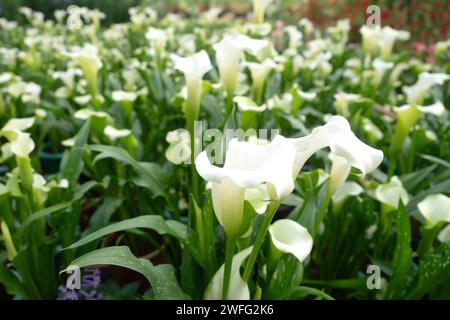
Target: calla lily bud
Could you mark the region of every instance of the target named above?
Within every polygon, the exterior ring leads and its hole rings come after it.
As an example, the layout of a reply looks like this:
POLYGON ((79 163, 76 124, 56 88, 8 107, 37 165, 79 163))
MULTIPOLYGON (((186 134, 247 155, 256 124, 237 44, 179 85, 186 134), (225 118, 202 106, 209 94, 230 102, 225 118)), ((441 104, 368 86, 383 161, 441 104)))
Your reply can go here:
POLYGON ((313 239, 308 230, 295 221, 288 219, 281 219, 272 224, 269 228, 269 231, 273 245, 282 252, 292 254, 302 263, 309 255, 312 249, 313 243, 313 239))
POLYGON ((400 199, 404 205, 408 204, 409 200, 409 196, 407 192, 404 188, 403 185, 397 176, 393 176, 388 183, 380 185, 376 188, 375 193, 375 198, 379 201, 384 205, 384 210, 385 212, 393 210, 398 208, 399 203, 400 199))
POLYGON ((201 84, 203 76, 213 68, 207 52, 203 50, 189 57, 181 57, 174 54, 171 56, 176 69, 184 73, 187 89, 187 98, 185 108, 186 115, 189 122, 193 122, 198 118, 201 100, 202 88, 201 84))
POLYGON ((257 23, 263 23, 264 21, 266 8, 271 4, 273 0, 253 0, 253 8, 254 22, 257 23))
POLYGON ((443 194, 436 194, 428 196, 418 204, 418 208, 421 213, 425 219, 425 223, 426 227, 431 228, 435 226, 440 223, 446 223, 450 222, 450 198, 443 194))
POLYGON ((1 220, 0 223, 0 229, 2 233, 3 239, 4 240, 8 258, 12 262, 17 254, 17 251, 15 247, 8 227, 5 221, 1 220))

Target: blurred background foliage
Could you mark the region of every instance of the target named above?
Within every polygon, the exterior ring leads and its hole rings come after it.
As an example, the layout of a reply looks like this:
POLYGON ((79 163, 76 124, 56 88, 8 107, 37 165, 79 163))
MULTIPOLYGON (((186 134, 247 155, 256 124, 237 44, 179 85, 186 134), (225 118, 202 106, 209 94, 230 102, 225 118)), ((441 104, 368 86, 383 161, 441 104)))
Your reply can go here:
MULTIPOLYGON (((444 0, 305 0, 274 0, 270 17, 275 20, 279 19, 289 23, 294 23, 303 17, 307 17, 316 24, 322 26, 328 26, 340 19, 349 18, 352 24, 352 30, 356 33, 367 17, 366 8, 373 3, 381 7, 381 20, 383 25, 390 25, 397 29, 405 29, 411 31, 414 41, 428 44, 436 41, 448 39, 450 35, 450 0, 444 0)), ((220 6, 224 8, 224 13, 231 13, 243 17, 251 11, 251 0, 115 0, 0 0, 0 15, 15 20, 21 20, 17 9, 21 6, 27 6, 35 10, 43 12, 47 18, 52 17, 54 10, 63 9, 71 5, 85 6, 91 8, 97 8, 106 13, 105 25, 128 20, 128 8, 133 6, 150 5, 160 13, 174 12, 193 16, 211 7, 220 6)))

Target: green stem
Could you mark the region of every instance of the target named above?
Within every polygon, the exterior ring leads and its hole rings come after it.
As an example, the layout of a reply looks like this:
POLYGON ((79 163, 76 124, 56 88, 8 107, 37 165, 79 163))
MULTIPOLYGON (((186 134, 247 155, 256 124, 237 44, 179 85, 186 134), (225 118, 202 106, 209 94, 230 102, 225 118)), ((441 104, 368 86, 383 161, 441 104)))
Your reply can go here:
POLYGON ((313 238, 315 238, 318 233, 320 225, 325 217, 328 210, 329 205, 331 201, 333 193, 328 190, 325 199, 324 203, 323 203, 318 215, 315 223, 314 230, 313 238))
POLYGON ((199 203, 200 196, 199 187, 199 179, 198 174, 196 170, 195 163, 195 126, 194 121, 192 121, 188 119, 188 129, 190 134, 191 150, 191 165, 190 163, 191 171, 191 181, 192 193, 196 202, 199 203))
POLYGON ((232 264, 233 257, 234 251, 235 238, 233 237, 227 237, 226 244, 225 266, 224 267, 224 275, 223 290, 222 295, 224 300, 226 300, 228 296, 228 294, 230 283, 232 264))
POLYGON ((224 121, 222 125, 221 131, 223 132, 227 127, 227 124, 230 117, 232 113, 234 105, 233 101, 233 97, 231 95, 227 94, 226 103, 226 112, 224 117, 224 121))
POLYGON ((439 229, 438 227, 428 228, 423 227, 420 231, 422 237, 417 250, 418 254, 420 258, 424 258, 427 253, 431 250, 435 238, 438 233, 439 229))
POLYGON ((258 231, 252 251, 248 259, 248 261, 245 267, 243 276, 244 282, 248 282, 252 273, 255 262, 263 242, 265 235, 276 212, 279 207, 280 203, 279 201, 272 201, 269 206, 266 214, 258 231))

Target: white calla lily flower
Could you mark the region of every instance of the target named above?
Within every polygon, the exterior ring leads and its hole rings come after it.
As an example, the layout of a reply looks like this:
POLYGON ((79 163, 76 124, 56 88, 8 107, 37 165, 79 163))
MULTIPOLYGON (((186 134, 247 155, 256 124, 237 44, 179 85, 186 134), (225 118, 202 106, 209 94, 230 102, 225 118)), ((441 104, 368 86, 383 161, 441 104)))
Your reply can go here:
POLYGON ((35 142, 31 139, 30 134, 19 131, 18 130, 15 134, 15 138, 10 143, 10 149, 12 153, 21 158, 27 158, 32 151, 34 150, 35 146, 35 142))
POLYGON ((188 57, 183 57, 173 54, 171 56, 175 69, 176 69, 184 73, 187 88, 186 113, 191 122, 198 118, 202 89, 201 85, 203 76, 212 69, 211 62, 208 55, 205 50, 201 51, 188 57))
POLYGON ((213 46, 216 53, 216 59, 222 83, 225 90, 230 98, 234 93, 236 88, 240 59, 242 54, 242 50, 229 38, 224 38, 223 40, 213 46))
POLYGON ((378 45, 380 49, 381 56, 386 59, 391 55, 396 40, 404 41, 409 40, 411 34, 407 31, 394 29, 389 26, 386 26, 381 29, 380 35, 378 39, 378 45))
POLYGON ((325 125, 315 128, 310 135, 304 137, 289 139, 297 151, 296 162, 294 168, 294 176, 297 176, 304 164, 314 153, 323 148, 329 147, 335 155, 345 158, 351 166, 357 168, 363 177, 377 168, 383 160, 383 152, 367 145, 357 138, 355 134, 351 131, 350 125, 344 117, 338 116, 332 116, 325 125))
POLYGON ((81 109, 76 112, 75 111, 74 117, 77 119, 83 120, 87 120, 91 118, 91 117, 102 118, 110 119, 110 115, 105 112, 101 111, 95 111, 90 109, 84 108, 86 109, 81 109))
POLYGON ((450 224, 447 225, 447 226, 442 229, 439 233, 437 237, 439 241, 443 243, 446 242, 450 242, 450 224))
POLYGON ((35 149, 35 144, 28 133, 22 132, 33 126, 35 120, 34 116, 29 118, 10 119, 3 127, 0 131, 0 136, 5 136, 9 140, 9 144, 8 151, 21 158, 25 158, 35 149))
POLYGON ((332 162, 332 165, 330 175, 330 192, 333 194, 343 185, 347 178, 350 172, 351 168, 350 164, 346 158, 336 155, 330 152, 329 157, 332 162))
POLYGON ((235 96, 233 100, 238 106, 239 110, 242 112, 263 112, 267 108, 266 104, 259 106, 251 99, 247 97, 243 96, 235 96))
POLYGON ((313 239, 306 228, 294 221, 289 219, 281 219, 272 224, 269 228, 269 231, 273 245, 282 252, 292 254, 302 263, 309 255, 312 249, 313 243, 313 239))
POLYGON ((0 131, 2 132, 13 131, 24 131, 32 127, 35 121, 35 117, 30 117, 28 118, 24 118, 10 119, 4 126, 0 131))
POLYGON ((422 114, 426 113, 431 114, 437 116, 441 116, 445 114, 446 110, 442 102, 439 101, 429 106, 421 106, 415 103, 406 105, 392 109, 397 113, 397 121, 396 130, 391 144, 390 151, 392 155, 393 155, 401 151, 405 140, 407 137, 411 128, 418 122, 422 114))
POLYGON ((343 203, 348 197, 352 196, 356 196, 364 192, 364 189, 357 183, 353 181, 349 181, 347 182, 346 182, 338 189, 334 193, 332 198, 334 203, 337 204, 343 203))
POLYGON ((254 39, 242 34, 235 34, 230 36, 231 41, 232 41, 234 46, 243 51, 247 52, 252 55, 255 56, 259 56, 262 52, 268 48, 269 48, 270 44, 271 43, 266 40, 256 39, 254 39))
POLYGON ((107 125, 104 130, 104 134, 112 141, 114 141, 118 139, 126 137, 132 134, 131 130, 127 129, 117 129, 110 125, 107 125))
POLYGON ((168 38, 166 30, 150 27, 147 32, 145 36, 147 40, 151 42, 157 51, 160 52, 165 46, 168 40, 168 38))
MULTIPOLYGON (((232 260, 231 275, 229 285, 229 289, 227 298, 233 300, 250 300, 250 292, 247 284, 242 278, 239 270, 243 263, 245 259, 249 256, 251 252, 253 247, 249 247, 235 254, 232 260)), ((225 268, 223 264, 213 277, 205 292, 205 300, 219 300, 223 298, 222 294, 224 278, 224 270, 225 268)))
POLYGON ((253 14, 254 22, 257 23, 263 23, 266 10, 266 8, 274 1, 272 0, 253 0, 253 14))
POLYGON ((298 29, 296 26, 286 26, 285 29, 289 36, 289 48, 294 49, 296 49, 302 43, 303 35, 298 29))
POLYGON ((263 91, 265 83, 269 74, 276 66, 276 65, 271 59, 267 59, 262 62, 263 63, 247 62, 246 65, 250 71, 252 77, 252 81, 255 100, 262 100, 263 91))
POLYGON ((397 176, 393 176, 388 183, 380 185, 376 188, 375 193, 375 198, 382 203, 388 206, 387 209, 397 209, 400 199, 404 205, 408 204, 409 200, 409 196, 403 185, 397 176))
POLYGON ((95 96, 97 91, 97 77, 98 71, 102 68, 103 64, 98 55, 98 51, 97 47, 91 44, 85 44, 83 48, 76 49, 72 52, 67 53, 68 56, 72 58, 76 61, 83 71, 88 84, 88 86, 91 92, 90 93, 95 96))
POLYGON ((394 67, 394 64, 391 62, 386 62, 379 58, 376 58, 373 62, 372 64, 375 72, 375 76, 373 80, 373 82, 375 86, 379 86, 386 72, 394 67))
POLYGON ((435 194, 433 195, 428 195, 425 199, 418 203, 418 208, 421 213, 424 217, 426 222, 426 227, 433 227, 439 223, 446 223, 450 222, 450 197, 443 194, 435 194))
POLYGON ((364 25, 360 28, 360 32, 362 36, 363 48, 365 52, 369 54, 373 54, 377 50, 378 42, 381 36, 381 28, 377 26, 371 27, 373 26, 364 25))
POLYGON ((343 116, 349 116, 350 112, 349 111, 349 104, 355 102, 361 101, 364 98, 359 94, 355 94, 343 92, 342 91, 337 93, 334 96, 334 106, 338 114, 342 115, 343 116))
POLYGON ((253 207, 256 213, 259 214, 263 214, 266 212, 269 202, 269 195, 267 191, 267 187, 263 185, 260 185, 255 188, 247 189, 246 188, 245 195, 245 200, 249 202, 253 207))
POLYGON ((123 102, 133 102, 136 100, 137 96, 136 92, 130 92, 119 90, 112 92, 112 98, 114 101, 123 102))
POLYGON ((294 187, 293 172, 293 166, 295 158, 295 150, 286 138, 278 135, 268 144, 255 144, 235 139, 230 141, 223 168, 212 165, 208 159, 206 151, 199 154, 196 159, 196 167, 200 176, 212 184, 212 193, 214 210, 217 218, 229 236, 235 236, 239 230, 243 217, 243 205, 246 189, 251 189, 265 183, 271 200, 277 200, 282 199, 292 192, 294 187))
POLYGON ((403 90, 407 97, 408 103, 412 104, 421 103, 424 97, 428 92, 432 86, 437 85, 442 85, 446 81, 450 79, 450 75, 442 73, 434 73, 424 72, 419 75, 417 82, 413 85, 409 87, 404 87, 403 90))

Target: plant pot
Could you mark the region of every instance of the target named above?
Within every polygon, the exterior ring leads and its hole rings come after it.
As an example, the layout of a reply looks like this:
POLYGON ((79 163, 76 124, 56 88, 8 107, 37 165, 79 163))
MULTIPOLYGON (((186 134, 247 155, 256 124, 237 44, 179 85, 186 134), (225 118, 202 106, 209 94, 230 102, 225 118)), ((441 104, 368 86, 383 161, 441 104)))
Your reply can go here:
POLYGON ((61 162, 62 161, 63 153, 59 152, 51 152, 50 150, 50 146, 47 142, 44 146, 43 150, 39 153, 39 156, 41 164, 43 174, 45 175, 57 173, 59 171, 61 162))
POLYGON ((9 167, 4 165, 0 165, 0 176, 5 176, 7 172, 8 173, 10 170, 10 168, 9 167))

